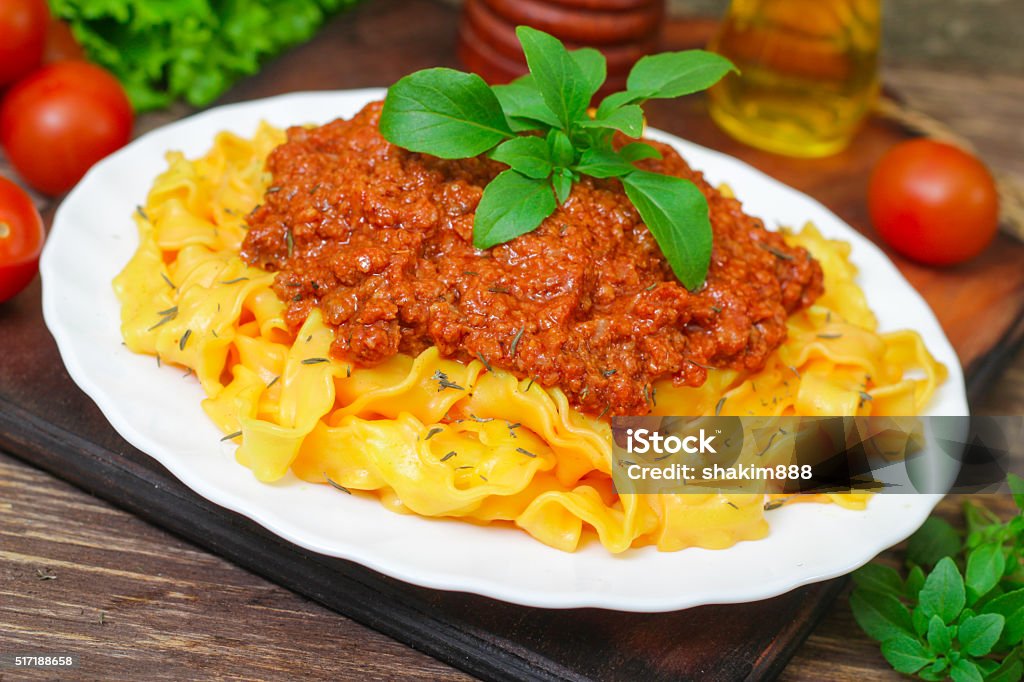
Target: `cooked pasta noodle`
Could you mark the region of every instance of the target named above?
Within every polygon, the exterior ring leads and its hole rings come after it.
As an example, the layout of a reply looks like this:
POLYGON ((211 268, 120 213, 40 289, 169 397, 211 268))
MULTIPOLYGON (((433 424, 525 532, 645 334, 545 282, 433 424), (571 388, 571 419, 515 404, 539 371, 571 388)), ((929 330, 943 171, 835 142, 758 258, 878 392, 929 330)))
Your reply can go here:
MULTIPOLYGON (((441 357, 433 347, 414 357, 399 354, 372 368, 352 366, 329 355, 333 332, 315 308, 295 334, 284 324, 284 305, 270 288, 275 275, 247 265, 238 254, 246 229, 244 216, 260 202, 269 180, 263 169, 266 155, 286 138, 283 132, 264 123, 251 140, 227 133, 218 134, 210 153, 194 161, 174 152, 135 217, 139 235, 138 251, 113 283, 122 305, 122 332, 128 348, 193 370, 207 396, 202 407, 217 426, 238 444, 237 459, 261 481, 276 481, 290 470, 301 479, 374 495, 391 511, 516 526, 552 547, 573 552, 590 528, 611 553, 649 544, 668 551, 694 546, 720 548, 768 534, 763 494, 616 495, 611 478, 611 438, 608 420, 576 412, 562 392, 472 361, 466 364, 441 357)), ((789 317, 787 339, 761 371, 751 374, 714 369, 700 388, 676 387, 668 380, 656 385, 655 415, 909 415, 921 412, 946 374, 914 331, 879 333, 849 260, 850 245, 825 238, 809 224, 785 239, 808 249, 823 265, 826 292, 813 306, 789 317)), ((804 498, 863 509, 867 495, 823 495, 804 498)))

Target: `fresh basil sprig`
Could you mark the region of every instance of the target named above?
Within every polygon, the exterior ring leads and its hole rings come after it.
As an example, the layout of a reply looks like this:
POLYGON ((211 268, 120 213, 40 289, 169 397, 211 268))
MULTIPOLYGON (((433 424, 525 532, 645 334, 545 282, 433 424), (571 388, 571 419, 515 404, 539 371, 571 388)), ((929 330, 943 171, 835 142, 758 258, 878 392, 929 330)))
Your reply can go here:
MULTIPOLYGON (((855 585, 849 601, 856 621, 869 636, 881 642, 881 653, 896 670, 928 681, 951 679, 955 682, 1016 682, 1024 678, 1024 513, 1004 522, 987 510, 965 502, 966 538, 944 520, 932 516, 907 543, 908 572, 905 578, 894 569, 874 562, 853 573, 855 585)), ((1011 474, 1008 480, 1019 509, 1024 512, 1024 480, 1011 474)))
POLYGON ((444 68, 425 69, 402 78, 389 89, 380 119, 380 131, 389 142, 409 150, 450 159, 469 158, 489 151, 490 158, 510 166, 487 185, 475 216, 473 241, 476 248, 487 249, 536 229, 571 193, 572 186, 583 175, 599 178, 618 178, 679 280, 691 290, 702 285, 710 262, 712 238, 707 201, 694 184, 687 180, 638 170, 635 161, 661 157, 655 148, 643 142, 633 142, 616 151, 611 142, 616 131, 635 139, 643 133, 644 117, 641 105, 651 99, 680 97, 709 87, 735 68, 725 57, 698 50, 651 55, 638 61, 627 78, 627 90, 607 96, 591 114, 590 102, 606 80, 606 59, 592 47, 569 52, 559 40, 537 29, 521 26, 516 31, 531 72, 509 84, 490 87, 478 76, 444 68))

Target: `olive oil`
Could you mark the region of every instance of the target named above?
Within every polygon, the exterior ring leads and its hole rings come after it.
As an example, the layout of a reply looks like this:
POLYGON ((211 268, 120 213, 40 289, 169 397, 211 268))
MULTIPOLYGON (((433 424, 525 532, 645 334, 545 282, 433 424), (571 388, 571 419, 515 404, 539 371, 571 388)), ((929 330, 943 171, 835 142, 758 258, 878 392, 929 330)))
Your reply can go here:
POLYGON ((742 73, 729 75, 709 92, 709 109, 714 120, 732 136, 752 146, 791 156, 818 157, 837 153, 847 146, 873 103, 878 93, 878 51, 880 39, 880 0, 733 0, 729 12, 709 48, 731 59, 742 73))

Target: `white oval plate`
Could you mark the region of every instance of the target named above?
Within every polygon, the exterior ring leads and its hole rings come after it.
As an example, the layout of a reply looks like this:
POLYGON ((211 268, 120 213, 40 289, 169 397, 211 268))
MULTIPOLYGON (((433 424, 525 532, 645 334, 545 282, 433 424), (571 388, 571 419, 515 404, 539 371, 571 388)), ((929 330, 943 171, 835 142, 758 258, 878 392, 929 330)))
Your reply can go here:
MULTIPOLYGON (((553 608, 588 607, 655 612, 706 604, 754 601, 851 571, 916 530, 940 498, 934 495, 881 495, 872 500, 866 512, 849 511, 833 505, 796 505, 771 512, 769 538, 716 551, 697 549, 665 554, 648 547, 613 557, 594 541, 573 555, 551 549, 520 531, 390 513, 371 499, 341 495, 326 486, 303 482, 291 476, 273 485, 260 483, 233 458, 233 451, 199 407, 204 394, 196 381, 169 367, 159 368, 152 357, 133 354, 120 344, 118 305, 110 283, 137 247, 131 212, 142 203, 155 176, 165 169, 164 153, 179 149, 192 158, 207 151, 220 130, 251 136, 262 119, 278 126, 322 122, 355 114, 367 102, 384 97, 383 89, 337 92, 299 93, 215 108, 148 133, 95 166, 60 206, 41 261, 44 315, 70 374, 126 440, 161 463, 194 491, 215 503, 245 515, 289 541, 313 551, 354 561, 395 578, 426 587, 470 592, 524 605, 553 608)), ((772 225, 800 225, 811 219, 825 235, 853 242, 853 258, 861 271, 860 281, 883 329, 910 328, 919 331, 936 357, 950 368, 950 377, 931 402, 930 415, 968 414, 963 379, 957 357, 929 308, 881 251, 817 202, 733 158, 653 130, 650 136, 673 144, 694 167, 704 170, 711 183, 728 182, 750 212, 772 225)))

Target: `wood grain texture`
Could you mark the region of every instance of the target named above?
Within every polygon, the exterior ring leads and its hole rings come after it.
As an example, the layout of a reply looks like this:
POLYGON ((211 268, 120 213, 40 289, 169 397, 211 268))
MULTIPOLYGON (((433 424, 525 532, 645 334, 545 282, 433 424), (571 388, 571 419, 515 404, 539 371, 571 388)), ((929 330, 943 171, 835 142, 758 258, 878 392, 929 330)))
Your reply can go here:
MULTIPOLYGON (((269 583, 101 501, 0 453, 0 650, 4 653, 76 653, 81 665, 67 678, 176 680, 195 679, 213 673, 224 679, 393 679, 397 670, 407 680, 465 680, 471 677, 300 596, 269 583)), ((19 672, 9 679, 53 679, 53 671, 19 672)))
MULTIPOLYGON (((138 657, 144 666, 132 678, 185 679, 214 674, 227 679, 394 679, 398 678, 465 679, 461 673, 203 551, 0 454, 0 651, 14 640, 46 641, 48 651, 80 651, 94 663, 73 680, 121 678, 138 657), (57 580, 38 580, 36 569, 50 569, 57 580), (19 489, 15 500, 8 481, 19 489)), ((262 76, 240 83, 224 101, 236 101, 293 90, 356 87, 383 84, 412 69, 454 63, 454 15, 425 0, 379 0, 333 22, 316 41, 271 63, 262 76)), ((68 386, 68 377, 54 357, 51 340, 38 328, 38 283, 30 293, 0 309, 0 395, 17 386, 37 384, 34 395, 18 404, 40 414, 59 412, 74 414, 80 432, 130 460, 133 451, 114 436, 93 407, 68 386)), ((854 224, 865 225, 860 184, 848 184, 849 170, 864 177, 872 159, 903 134, 895 128, 873 126, 861 141, 863 157, 797 163, 739 148, 706 123, 699 100, 659 107, 651 123, 741 156, 819 198, 854 224)), ((967 362, 978 357, 1008 321, 1020 318, 1012 247, 1001 245, 986 255, 992 265, 1011 264, 981 286, 969 270, 950 282, 927 270, 911 276, 929 291, 944 323, 963 330, 954 341, 967 362), (994 310, 1001 326, 985 329, 978 322, 978 309, 988 316, 994 310), (982 306, 964 287, 980 292, 982 306)), ((724 672, 712 657, 695 661, 685 639, 712 636, 717 626, 736 636, 735 610, 723 606, 718 613, 703 609, 666 625, 650 640, 629 641, 589 677, 623 679, 653 663, 681 678, 724 672)), ((595 612, 583 610, 563 619, 540 619, 531 611, 468 598, 441 599, 450 613, 463 615, 471 635, 500 644, 493 630, 494 617, 520 633, 524 651, 563 641, 601 649, 613 648, 619 633, 595 612)), ((841 600, 785 671, 786 679, 893 679, 874 644, 858 631, 841 600)), ((1024 412, 1024 356, 979 393, 978 411, 991 414, 1024 412)), ((702 38, 687 23, 668 24, 669 45, 696 45, 702 38)), ((977 117, 1019 135, 1019 122, 978 110, 977 117)), ((773 630, 800 633, 802 625, 783 619, 761 623, 773 630)), ((256 571, 269 572, 270 557, 239 557, 256 571)), ((736 661, 736 651, 713 650, 729 664, 755 666, 757 661, 736 661)), ((561 670, 581 669, 584 662, 562 651, 561 670)), ((140 122, 147 128, 186 112, 185 108, 140 122)), ((461 666, 469 665, 448 651, 449 659, 461 666)), ((941 84, 943 73, 928 77, 941 84)), ((15 679, 1 669, 0 679, 15 679)), ((292 576, 300 590, 302 576, 292 576)))

